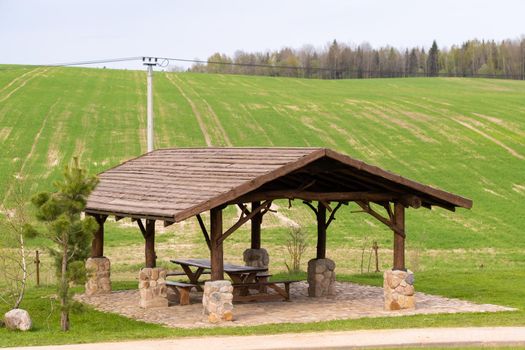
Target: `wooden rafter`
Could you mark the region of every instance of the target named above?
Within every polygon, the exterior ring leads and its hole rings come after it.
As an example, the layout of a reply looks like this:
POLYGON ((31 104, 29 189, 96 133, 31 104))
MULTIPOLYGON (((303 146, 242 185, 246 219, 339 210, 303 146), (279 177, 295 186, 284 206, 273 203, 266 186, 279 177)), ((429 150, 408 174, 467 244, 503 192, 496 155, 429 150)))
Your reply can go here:
POLYGON ((366 190, 373 190, 374 187, 369 184, 365 182, 346 175, 338 172, 343 168, 324 168, 317 166, 312 168, 309 167, 303 170, 296 172, 298 174, 308 174, 317 178, 321 179, 322 181, 331 183, 344 188, 363 188, 366 190))
POLYGON ((305 183, 299 187, 298 191, 303 191, 309 188, 315 184, 316 184, 317 180, 315 179, 311 180, 309 182, 305 183))
POLYGON ((334 173, 330 173, 330 177, 331 177, 338 180, 339 181, 343 181, 346 183, 352 183, 364 188, 367 190, 373 190, 375 186, 371 186, 371 184, 356 178, 350 177, 342 173, 338 172, 332 172, 334 173))
POLYGON ((301 180, 296 178, 289 175, 287 176, 276 179, 279 182, 283 183, 285 186, 290 187, 296 188, 296 187, 301 185, 301 180))
POLYGON ((377 189, 379 187, 383 188, 386 191, 390 191, 394 192, 400 190, 396 186, 384 183, 387 181, 383 181, 372 178, 366 175, 363 175, 352 169, 342 169, 341 173, 351 178, 364 182, 377 189))

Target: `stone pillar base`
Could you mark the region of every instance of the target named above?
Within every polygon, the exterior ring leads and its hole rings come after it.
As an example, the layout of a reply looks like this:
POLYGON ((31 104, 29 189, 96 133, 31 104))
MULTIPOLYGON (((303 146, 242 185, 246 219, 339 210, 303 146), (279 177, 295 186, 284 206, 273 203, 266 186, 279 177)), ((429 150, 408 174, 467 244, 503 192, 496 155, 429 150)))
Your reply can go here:
POLYGON ((308 262, 308 295, 311 297, 318 297, 335 295, 335 262, 329 259, 313 259, 308 262))
POLYGON ((266 249, 261 248, 259 249, 246 249, 243 254, 243 259, 246 265, 246 266, 257 267, 269 267, 269 255, 266 249))
POLYGON ((399 270, 388 270, 384 272, 384 303, 385 310, 415 309, 415 301, 414 276, 413 272, 409 270, 405 271, 399 270))
POLYGON ((209 281, 205 282, 202 303, 203 301, 203 314, 207 316, 207 320, 211 323, 218 323, 222 321, 233 321, 233 306, 232 302, 233 298, 233 288, 230 281, 224 280, 218 280, 216 281, 209 281))
POLYGON ((164 307, 168 307, 167 289, 165 281, 166 277, 166 270, 162 268, 143 268, 139 273, 140 307, 145 308, 164 307))
POLYGON ((105 257, 98 257, 96 258, 88 258, 85 265, 87 272, 87 281, 85 285, 85 291, 86 295, 104 294, 111 293, 110 266, 110 260, 105 257))

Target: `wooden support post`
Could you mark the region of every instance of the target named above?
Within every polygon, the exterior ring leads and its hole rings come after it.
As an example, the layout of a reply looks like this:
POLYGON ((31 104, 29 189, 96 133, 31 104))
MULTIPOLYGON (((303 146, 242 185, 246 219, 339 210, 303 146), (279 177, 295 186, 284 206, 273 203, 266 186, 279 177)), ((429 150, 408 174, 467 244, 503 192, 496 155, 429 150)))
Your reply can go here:
POLYGON ((394 224, 397 230, 397 232, 394 231, 394 250, 393 254, 394 264, 393 269, 406 271, 405 264, 405 208, 402 202, 395 202, 394 209, 394 224))
POLYGON ((91 257, 94 258, 103 257, 104 241, 104 224, 107 218, 107 215, 93 215, 94 219, 98 222, 98 228, 94 235, 92 242, 91 257))
MULTIPOLYGON (((263 213, 259 212, 251 219, 251 249, 260 249, 261 247, 261 232, 262 214, 263 213)), ((251 203, 251 208, 253 213, 261 204, 260 201, 256 201, 251 203)))
POLYGON ((222 220, 222 208, 214 208, 210 210, 210 232, 211 254, 211 280, 224 280, 223 243, 219 240, 221 239, 223 233, 222 220))
POLYGON ((317 210, 317 231, 318 235, 317 246, 317 252, 316 259, 325 259, 326 253, 326 207, 323 203, 319 202, 317 210))
POLYGON ((145 240, 145 264, 147 268, 152 268, 156 267, 156 263, 155 240, 155 220, 151 220, 147 219, 146 222, 145 233, 146 231, 145 240))

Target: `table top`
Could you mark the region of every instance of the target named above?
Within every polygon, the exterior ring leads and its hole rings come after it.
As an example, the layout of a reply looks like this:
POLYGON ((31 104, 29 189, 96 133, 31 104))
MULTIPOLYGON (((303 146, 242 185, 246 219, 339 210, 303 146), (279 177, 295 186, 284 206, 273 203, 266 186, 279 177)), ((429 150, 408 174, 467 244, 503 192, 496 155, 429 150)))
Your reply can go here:
MULTIPOLYGON (((242 273, 261 272, 269 270, 265 267, 256 267, 237 265, 226 263, 224 263, 224 271, 227 273, 242 273)), ((189 258, 191 259, 174 259, 169 261, 181 265, 191 266, 208 269, 211 269, 211 263, 209 259, 195 259, 189 258)))

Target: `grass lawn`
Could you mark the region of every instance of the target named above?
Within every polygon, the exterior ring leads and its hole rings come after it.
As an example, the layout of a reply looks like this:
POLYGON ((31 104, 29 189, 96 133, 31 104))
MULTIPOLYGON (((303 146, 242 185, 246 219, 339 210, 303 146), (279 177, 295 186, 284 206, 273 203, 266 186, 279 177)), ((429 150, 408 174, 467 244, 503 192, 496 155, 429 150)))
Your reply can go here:
MULTIPOLYGON (((439 326, 500 325, 525 325, 525 283, 525 171, 525 82, 481 79, 420 78, 322 81, 298 79, 158 72, 155 76, 154 98, 156 147, 185 147, 210 145, 217 146, 315 146, 330 148, 413 179, 474 199, 474 209, 451 212, 440 209, 407 210, 407 266, 416 272, 416 289, 427 293, 516 307, 520 311, 491 314, 471 314, 415 316, 237 328, 196 330, 169 329, 87 309, 72 315, 72 330, 65 334, 58 330, 58 311, 52 310, 49 298, 54 292, 52 287, 30 288, 23 306, 34 316, 35 330, 25 334, 0 330, 0 346, 49 344, 210 334, 256 334, 329 330, 439 326)), ((93 174, 145 152, 145 72, 74 68, 20 67, 0 73, 0 114, 0 197, 6 206, 19 186, 27 197, 41 190, 48 190, 72 157, 76 155, 93 174)), ((368 270, 369 253, 373 240, 380 245, 380 269, 391 267, 392 233, 368 216, 351 212, 357 207, 342 209, 328 231, 328 256, 337 262, 338 279, 380 285, 382 276, 356 273, 368 270)), ((136 226, 124 220, 117 223, 107 221, 105 253, 112 261, 112 277, 116 288, 136 287, 134 280, 144 258, 143 240, 136 226)), ((196 222, 188 220, 158 232, 156 249, 161 266, 170 267, 169 259, 175 257, 202 257, 208 254, 196 222)), ((278 273, 285 270, 287 233, 282 220, 272 213, 264 218, 262 240, 271 257, 271 270, 278 273)), ((311 241, 303 259, 304 263, 315 254, 315 223, 311 211, 299 202, 289 209, 286 202, 277 201, 280 214, 301 224, 311 241)), ((240 263, 243 250, 249 246, 249 230, 242 228, 224 242, 226 258, 233 263, 240 263)), ((42 280, 49 285, 53 282, 53 268, 45 249, 49 242, 36 238, 27 242, 29 251, 43 250, 42 280)), ((236 208, 226 208, 225 227, 235 222, 236 208)))

